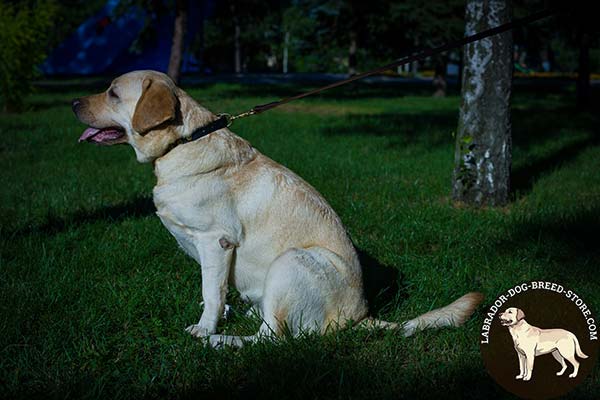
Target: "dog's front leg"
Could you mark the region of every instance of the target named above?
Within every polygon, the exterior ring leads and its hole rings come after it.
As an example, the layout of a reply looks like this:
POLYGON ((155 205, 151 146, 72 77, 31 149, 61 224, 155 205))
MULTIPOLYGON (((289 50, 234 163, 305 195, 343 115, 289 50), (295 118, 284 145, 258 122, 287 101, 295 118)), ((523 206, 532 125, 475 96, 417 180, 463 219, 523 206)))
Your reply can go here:
POLYGON ((216 333, 216 329, 219 318, 223 315, 228 280, 233 251, 233 247, 223 247, 219 245, 219 241, 215 240, 216 246, 212 246, 208 249, 198 249, 201 256, 202 290, 202 295, 204 303, 204 309, 198 323, 187 327, 186 331, 197 337, 204 337, 216 333))
POLYGON ((525 362, 526 364, 525 356, 517 349, 516 348, 519 361, 519 375, 516 376, 515 379, 523 379, 525 375, 525 369, 526 367, 525 362))
POLYGON ((523 378, 524 381, 528 381, 531 379, 534 366, 535 356, 535 349, 533 349, 529 351, 526 351, 524 356, 525 360, 525 366, 526 368, 525 375, 523 378))

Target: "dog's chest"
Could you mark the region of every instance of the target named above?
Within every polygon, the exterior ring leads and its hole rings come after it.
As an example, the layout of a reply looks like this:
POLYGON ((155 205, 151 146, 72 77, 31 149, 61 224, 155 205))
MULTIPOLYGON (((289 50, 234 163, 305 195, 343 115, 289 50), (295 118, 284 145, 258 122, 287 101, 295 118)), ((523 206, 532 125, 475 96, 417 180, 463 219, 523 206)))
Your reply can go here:
POLYGON ((513 340, 514 345, 517 349, 522 350, 527 340, 528 335, 526 333, 515 331, 511 332, 511 333, 513 340))
POLYGON ((183 183, 167 185, 163 184, 155 187, 153 192, 154 202, 157 209, 157 214, 164 225, 175 238, 184 251, 200 263, 200 257, 199 250, 205 245, 202 238, 207 234, 214 231, 222 231, 228 222, 224 216, 222 204, 218 200, 218 195, 222 194, 218 184, 212 182, 208 185, 197 182, 183 182, 183 183))
POLYGON ((200 256, 192 230, 181 222, 171 211, 168 207, 162 207, 157 210, 157 215, 163 224, 175 238, 180 246, 184 251, 198 262, 200 262, 200 256))

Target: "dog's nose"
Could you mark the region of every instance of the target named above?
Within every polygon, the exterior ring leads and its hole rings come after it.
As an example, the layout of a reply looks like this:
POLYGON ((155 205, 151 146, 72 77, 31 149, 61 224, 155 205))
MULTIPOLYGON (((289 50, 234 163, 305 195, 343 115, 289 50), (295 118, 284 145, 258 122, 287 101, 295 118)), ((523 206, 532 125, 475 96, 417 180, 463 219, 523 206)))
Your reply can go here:
POLYGON ((77 110, 81 104, 81 100, 78 98, 72 100, 72 108, 73 112, 77 113, 77 110))

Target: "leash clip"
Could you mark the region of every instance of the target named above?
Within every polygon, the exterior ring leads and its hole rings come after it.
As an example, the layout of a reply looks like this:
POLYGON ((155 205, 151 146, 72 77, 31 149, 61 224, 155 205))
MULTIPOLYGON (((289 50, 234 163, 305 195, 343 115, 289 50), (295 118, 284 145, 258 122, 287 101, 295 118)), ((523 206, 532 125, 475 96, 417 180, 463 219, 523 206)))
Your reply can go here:
POLYGON ((235 120, 247 117, 256 114, 256 110, 249 110, 249 111, 233 116, 231 114, 227 113, 223 113, 217 114, 218 119, 224 118, 226 122, 226 127, 230 127, 235 120))
POLYGON ((226 120, 226 127, 228 127, 232 125, 232 124, 235 120, 243 118, 256 114, 256 111, 252 110, 233 116, 228 113, 223 113, 217 114, 218 119, 223 118, 226 120))
POLYGON ((221 114, 217 114, 218 119, 224 118, 226 121, 226 127, 228 127, 233 123, 233 119, 234 119, 230 114, 226 113, 219 113, 221 114))

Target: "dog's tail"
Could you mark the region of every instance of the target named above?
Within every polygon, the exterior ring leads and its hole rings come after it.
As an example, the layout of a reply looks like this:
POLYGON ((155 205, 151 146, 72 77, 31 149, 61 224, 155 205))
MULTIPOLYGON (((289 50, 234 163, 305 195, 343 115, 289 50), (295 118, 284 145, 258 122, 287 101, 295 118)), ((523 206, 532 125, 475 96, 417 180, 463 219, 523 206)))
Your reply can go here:
POLYGON ((432 328, 455 327, 462 325, 471 315, 477 306, 483 299, 483 294, 475 292, 470 292, 444 307, 433 310, 403 323, 396 323, 379 320, 369 317, 360 322, 359 326, 374 329, 380 328, 387 329, 396 329, 401 328, 404 332, 404 336, 410 336, 419 331, 432 328))
POLYGON ((588 358, 588 356, 582 351, 578 340, 576 336, 573 333, 573 338, 575 346, 575 350, 578 357, 584 359, 588 358))

